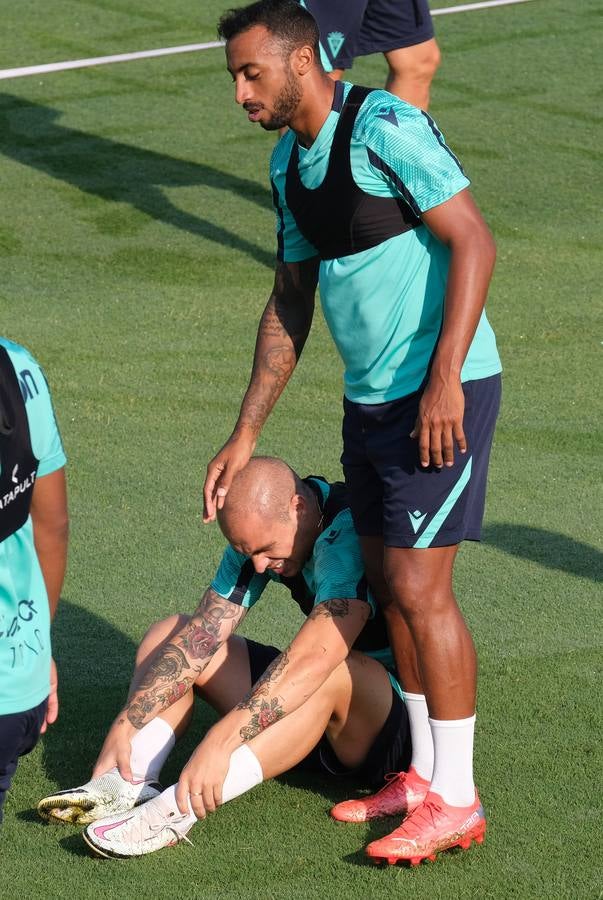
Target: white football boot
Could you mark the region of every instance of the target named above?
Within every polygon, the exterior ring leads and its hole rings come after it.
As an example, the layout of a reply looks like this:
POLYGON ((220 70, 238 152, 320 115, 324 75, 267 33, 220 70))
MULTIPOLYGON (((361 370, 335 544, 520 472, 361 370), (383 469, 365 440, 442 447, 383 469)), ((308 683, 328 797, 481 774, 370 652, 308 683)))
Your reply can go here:
POLYGON ((140 856, 177 844, 182 841, 192 844, 186 835, 196 820, 193 815, 184 815, 170 808, 160 796, 128 813, 109 816, 88 826, 83 833, 83 838, 95 855, 107 858, 124 858, 140 856))
POLYGON ((85 825, 111 815, 125 813, 157 796, 162 790, 161 786, 155 781, 136 780, 132 783, 123 779, 118 771, 111 771, 78 787, 57 792, 41 800, 37 807, 39 815, 46 820, 69 822, 76 824, 85 825))

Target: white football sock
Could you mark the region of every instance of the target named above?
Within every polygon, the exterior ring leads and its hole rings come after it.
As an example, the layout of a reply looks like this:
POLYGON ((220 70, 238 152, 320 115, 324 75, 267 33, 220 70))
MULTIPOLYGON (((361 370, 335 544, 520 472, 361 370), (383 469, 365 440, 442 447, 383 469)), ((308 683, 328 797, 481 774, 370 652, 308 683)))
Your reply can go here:
POLYGON ((131 740, 131 770, 134 777, 152 781, 157 780, 164 764, 175 743, 175 737, 173 729, 163 718, 156 717, 143 727, 131 740))
MULTIPOLYGON (((175 795, 177 787, 177 783, 166 789, 157 797, 150 801, 154 803, 166 817, 171 816, 178 818, 183 815, 180 811, 177 804, 175 795)), ((187 831, 197 822, 197 818, 190 807, 190 797, 188 802, 189 808, 189 812, 181 823, 179 821, 178 828, 179 831, 187 831)))
POLYGON ((428 711, 425 696, 402 691, 409 718, 412 746, 412 754, 411 765, 423 779, 430 781, 432 777, 434 758, 434 749, 432 733, 429 722, 428 711))
MULTIPOLYGON (((222 803, 227 802, 246 792, 263 781, 263 773, 259 761, 251 749, 245 744, 235 750, 231 755, 229 767, 222 790, 222 803)), ((166 815, 182 815, 178 808, 175 796, 177 785, 173 785, 163 791, 153 802, 158 804, 166 815)), ((188 797, 189 813, 181 825, 186 829, 190 828, 197 820, 188 797)))
POLYGON ((222 790, 222 803, 228 802, 263 782, 263 772, 258 758, 247 744, 243 744, 232 753, 228 770, 222 790))
POLYGON ((475 720, 475 715, 468 718, 457 720, 439 720, 429 719, 433 737, 435 755, 433 775, 430 790, 441 795, 446 803, 453 806, 470 806, 475 800, 475 788, 473 778, 473 743, 475 720))

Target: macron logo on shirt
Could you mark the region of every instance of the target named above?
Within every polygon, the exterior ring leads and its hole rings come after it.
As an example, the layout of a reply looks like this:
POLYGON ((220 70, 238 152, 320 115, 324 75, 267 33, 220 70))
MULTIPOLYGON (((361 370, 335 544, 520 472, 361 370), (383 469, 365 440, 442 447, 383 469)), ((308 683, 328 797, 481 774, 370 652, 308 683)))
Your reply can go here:
POLYGON ((382 107, 375 116, 381 118, 399 128, 399 123, 393 107, 382 107))

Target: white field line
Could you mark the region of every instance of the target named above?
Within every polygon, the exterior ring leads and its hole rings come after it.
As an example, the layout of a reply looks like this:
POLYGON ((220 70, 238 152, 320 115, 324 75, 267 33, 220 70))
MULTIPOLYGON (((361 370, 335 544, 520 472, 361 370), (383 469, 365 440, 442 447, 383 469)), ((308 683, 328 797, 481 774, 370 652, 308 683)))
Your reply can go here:
MULTIPOLYGON (((223 46, 223 42, 219 41, 200 43, 113 55, 23 67, 0 70, 0 80, 52 73, 72 69, 76 69, 122 62, 211 49, 223 46)), ((483 2, 468 3, 451 7, 431 10, 432 16, 449 14, 528 2, 532 0, 483 0, 483 2)))

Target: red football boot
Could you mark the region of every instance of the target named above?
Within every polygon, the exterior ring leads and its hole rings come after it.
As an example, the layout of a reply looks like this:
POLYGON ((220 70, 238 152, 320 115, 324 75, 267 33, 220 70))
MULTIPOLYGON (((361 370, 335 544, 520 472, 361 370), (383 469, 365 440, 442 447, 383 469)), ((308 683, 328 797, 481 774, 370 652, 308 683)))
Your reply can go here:
POLYGON ((481 844, 485 836, 486 826, 484 811, 476 792, 474 804, 466 807, 456 807, 446 804, 441 796, 430 791, 423 802, 417 806, 399 827, 390 834, 369 844, 366 849, 366 854, 377 862, 385 861, 390 865, 404 860, 416 866, 424 859, 435 860, 437 853, 457 846, 467 850, 473 840, 481 844))
POLYGON ((379 817, 407 815, 423 801, 429 790, 430 782, 420 777, 412 766, 408 772, 402 772, 394 775, 388 776, 386 785, 375 794, 355 800, 349 800, 339 803, 330 810, 331 816, 338 821, 347 822, 362 822, 379 817))

